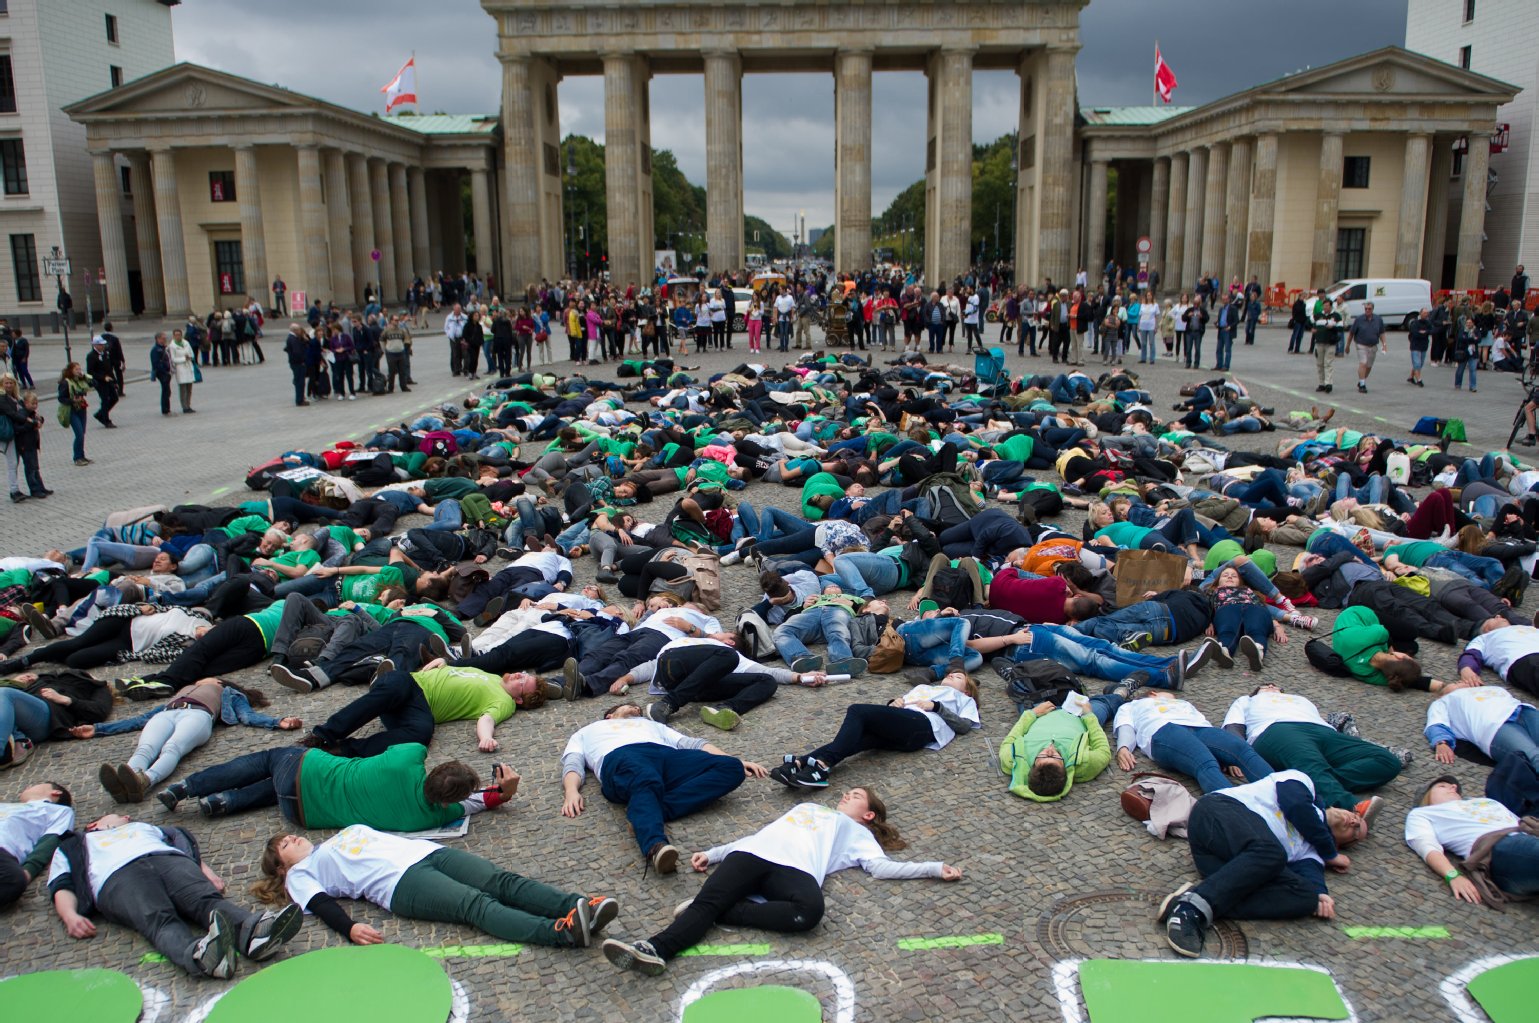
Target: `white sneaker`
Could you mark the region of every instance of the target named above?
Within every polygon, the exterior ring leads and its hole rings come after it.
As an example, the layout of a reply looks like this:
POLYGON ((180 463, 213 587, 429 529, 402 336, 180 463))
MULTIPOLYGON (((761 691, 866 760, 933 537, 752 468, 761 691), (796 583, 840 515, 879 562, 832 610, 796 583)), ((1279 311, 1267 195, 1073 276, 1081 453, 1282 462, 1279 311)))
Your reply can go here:
POLYGON ((351 401, 356 400, 356 393, 347 395, 347 400, 351 401))

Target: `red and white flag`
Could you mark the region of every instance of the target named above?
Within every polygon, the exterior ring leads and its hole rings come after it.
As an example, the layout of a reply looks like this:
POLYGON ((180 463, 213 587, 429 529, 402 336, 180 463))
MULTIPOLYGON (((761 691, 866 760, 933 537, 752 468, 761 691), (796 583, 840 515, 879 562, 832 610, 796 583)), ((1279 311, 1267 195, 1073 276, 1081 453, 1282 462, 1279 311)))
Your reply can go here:
POLYGON ((396 106, 403 104, 417 105, 417 98, 415 90, 415 70, 414 57, 411 57, 392 80, 379 90, 387 96, 385 112, 389 114, 396 106))
POLYGON ((1172 93, 1178 84, 1175 74, 1168 64, 1162 58, 1158 44, 1156 44, 1154 79, 1155 89, 1162 101, 1168 105, 1172 100, 1172 93))

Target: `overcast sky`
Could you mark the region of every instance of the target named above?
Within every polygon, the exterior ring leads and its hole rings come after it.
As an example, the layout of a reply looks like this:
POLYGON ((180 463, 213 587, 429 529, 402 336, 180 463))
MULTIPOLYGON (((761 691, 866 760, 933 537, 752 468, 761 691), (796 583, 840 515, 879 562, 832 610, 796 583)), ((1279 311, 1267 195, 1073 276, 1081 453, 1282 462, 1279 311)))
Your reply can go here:
MULTIPOLYGON (((318 3, 313 0, 194 0, 172 9, 177 59, 207 65, 360 110, 383 110, 381 89, 415 48, 422 112, 495 113, 501 100, 494 23, 475 0, 441 0, 427 9, 417 0, 371 0, 366 18, 355 4, 318 3)), ((1194 106, 1301 69, 1404 41, 1406 0, 1122 0, 1093 0, 1082 15, 1078 68, 1080 104, 1088 106, 1149 104, 1155 39, 1180 80, 1174 102, 1194 106)), ((744 78, 744 142, 746 209, 788 234, 800 209, 811 228, 833 220, 833 84, 831 74, 754 74, 744 78)), ((925 78, 919 73, 893 73, 875 75, 873 130, 873 213, 878 215, 894 195, 923 174, 925 78)), ((689 74, 652 79, 652 144, 673 151, 690 180, 705 184, 702 78, 689 74)), ((978 72, 974 78, 974 138, 986 143, 1013 129, 1018 110, 1018 80, 1012 72, 978 72)), ((604 137, 602 79, 568 77, 559 89, 561 131, 604 137)))

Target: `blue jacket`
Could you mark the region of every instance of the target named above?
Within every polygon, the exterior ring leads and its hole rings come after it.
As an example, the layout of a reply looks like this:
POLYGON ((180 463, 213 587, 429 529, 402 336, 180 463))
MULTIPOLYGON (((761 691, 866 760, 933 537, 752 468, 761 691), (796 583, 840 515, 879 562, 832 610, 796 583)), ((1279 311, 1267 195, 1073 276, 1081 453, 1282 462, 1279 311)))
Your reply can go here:
MULTIPOLYGON (((239 724, 277 730, 279 719, 255 711, 246 696, 233 688, 226 686, 223 690, 221 704, 220 723, 227 725, 239 724)), ((163 704, 132 718, 102 723, 95 726, 95 736, 102 737, 142 729, 152 717, 166 709, 167 705, 163 704)))

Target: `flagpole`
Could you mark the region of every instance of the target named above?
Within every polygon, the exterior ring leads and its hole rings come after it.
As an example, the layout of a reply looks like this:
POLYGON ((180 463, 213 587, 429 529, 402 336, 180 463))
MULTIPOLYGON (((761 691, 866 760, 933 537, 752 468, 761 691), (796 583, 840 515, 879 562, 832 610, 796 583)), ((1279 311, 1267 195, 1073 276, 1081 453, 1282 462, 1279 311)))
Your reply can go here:
POLYGON ((1158 106, 1158 98, 1157 93, 1158 85, 1157 80, 1159 59, 1160 52, 1158 40, 1155 40, 1157 61, 1156 62, 1155 76, 1151 81, 1151 106, 1158 106))
MULTIPOLYGON (((414 90, 420 97, 420 87, 416 81, 418 70, 415 65, 415 49, 411 53, 411 58, 410 62, 413 68, 414 86, 414 90)), ((420 101, 418 100, 413 102, 414 112, 420 115, 420 101)))

